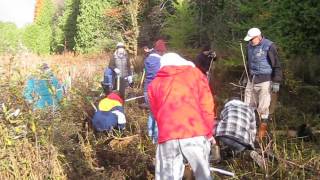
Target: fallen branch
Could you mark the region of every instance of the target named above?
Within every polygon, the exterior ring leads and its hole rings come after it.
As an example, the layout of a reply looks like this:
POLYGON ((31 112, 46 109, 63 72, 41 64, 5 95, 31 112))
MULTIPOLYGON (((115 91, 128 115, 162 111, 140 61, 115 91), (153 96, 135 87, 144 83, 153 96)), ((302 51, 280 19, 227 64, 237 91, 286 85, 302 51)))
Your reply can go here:
POLYGON ((123 141, 121 140, 126 140, 138 137, 140 136, 137 134, 135 135, 129 136, 121 138, 114 137, 113 139, 116 140, 123 141))
POLYGON ((245 89, 247 87, 239 85, 238 85, 234 83, 229 83, 229 84, 240 88, 244 88, 245 89))

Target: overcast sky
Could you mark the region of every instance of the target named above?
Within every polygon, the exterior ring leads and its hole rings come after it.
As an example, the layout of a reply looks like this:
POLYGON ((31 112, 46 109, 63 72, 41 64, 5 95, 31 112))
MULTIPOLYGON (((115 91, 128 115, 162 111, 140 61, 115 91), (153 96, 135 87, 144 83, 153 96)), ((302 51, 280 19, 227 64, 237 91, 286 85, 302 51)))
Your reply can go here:
POLYGON ((34 10, 35 4, 35 0, 0 0, 0 21, 7 22, 11 22, 15 23, 18 27, 22 27, 28 23, 32 23, 33 19, 34 10))

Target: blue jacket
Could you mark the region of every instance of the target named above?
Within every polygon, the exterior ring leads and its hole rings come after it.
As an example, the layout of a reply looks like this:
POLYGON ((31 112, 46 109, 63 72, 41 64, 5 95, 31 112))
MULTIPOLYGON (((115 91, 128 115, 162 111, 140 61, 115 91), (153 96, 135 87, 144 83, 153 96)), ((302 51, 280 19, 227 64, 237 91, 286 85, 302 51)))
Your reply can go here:
POLYGON ((251 76, 252 75, 271 75, 272 73, 272 68, 270 62, 270 60, 268 56, 268 52, 273 42, 265 38, 264 37, 259 45, 253 46, 249 42, 248 49, 248 63, 251 76))
POLYGON ((144 64, 145 68, 146 75, 145 79, 144 88, 145 93, 147 90, 147 88, 149 84, 155 77, 157 73, 160 68, 160 62, 161 56, 154 52, 152 52, 145 60, 144 64))
POLYGON ((110 87, 111 91, 113 89, 114 81, 114 73, 112 69, 108 67, 106 67, 104 71, 104 75, 103 84, 110 87))
POLYGON ((112 111, 118 110, 122 112, 124 111, 123 108, 123 107, 118 106, 113 108, 109 111, 104 111, 98 110, 95 114, 92 121, 94 128, 98 131, 110 131, 114 128, 124 129, 125 125, 126 124, 118 124, 118 118, 116 114, 112 113, 112 111))
POLYGON ((57 79, 54 75, 50 73, 45 77, 33 77, 35 76, 30 77, 27 81, 26 87, 24 91, 24 96, 26 100, 32 102, 34 107, 34 109, 42 109, 46 107, 53 106, 57 106, 59 102, 62 99, 63 95, 63 91, 57 79))
POLYGON ((125 122, 119 123, 119 116, 114 112, 120 113, 124 116, 124 111, 120 97, 114 93, 110 93, 107 98, 102 99, 99 103, 98 109, 93 118, 92 121, 94 128, 98 131, 110 131, 114 128, 117 128, 121 130, 125 128, 125 122))

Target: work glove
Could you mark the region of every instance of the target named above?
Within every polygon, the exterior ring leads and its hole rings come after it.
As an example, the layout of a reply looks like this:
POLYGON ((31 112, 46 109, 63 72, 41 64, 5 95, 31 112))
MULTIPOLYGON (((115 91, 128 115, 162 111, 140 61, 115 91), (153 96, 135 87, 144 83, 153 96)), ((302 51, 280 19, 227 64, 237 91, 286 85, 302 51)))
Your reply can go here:
POLYGON ((126 123, 126 119, 124 114, 122 112, 118 110, 113 110, 115 111, 110 111, 117 116, 118 124, 125 124, 126 123))
POLYGON ((121 71, 119 70, 121 69, 115 68, 114 71, 117 75, 119 75, 121 71))
POLYGON ((280 87, 280 83, 274 82, 272 82, 271 88, 272 92, 276 93, 279 92, 280 87))
POLYGON ((127 79, 129 84, 133 83, 133 77, 131 76, 127 76, 127 79))
POLYGON ((247 85, 248 81, 248 80, 245 76, 242 80, 242 85, 245 86, 247 85))
POLYGON ((131 76, 127 76, 127 79, 130 87, 133 87, 133 76, 129 75, 131 76))

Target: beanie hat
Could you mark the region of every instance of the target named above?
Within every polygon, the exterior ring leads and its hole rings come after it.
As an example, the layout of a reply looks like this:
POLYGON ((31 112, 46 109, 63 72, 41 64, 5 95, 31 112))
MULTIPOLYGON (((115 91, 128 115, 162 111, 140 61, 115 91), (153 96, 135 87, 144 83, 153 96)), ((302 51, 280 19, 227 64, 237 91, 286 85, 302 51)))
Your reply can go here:
POLYGON ((203 46, 202 52, 203 51, 210 51, 211 49, 210 45, 207 45, 203 46))
POLYGON ((156 40, 154 48, 156 52, 163 53, 165 53, 167 50, 165 43, 165 41, 161 39, 157 41, 156 40))
POLYGON ((122 104, 124 103, 123 99, 120 97, 118 92, 113 91, 113 92, 108 95, 107 94, 107 98, 118 101, 119 102, 122 104))
POLYGON ((123 42, 118 42, 116 46, 116 48, 124 48, 125 46, 123 42))
POLYGON ((43 63, 39 68, 40 70, 45 71, 50 69, 47 63, 43 63))

